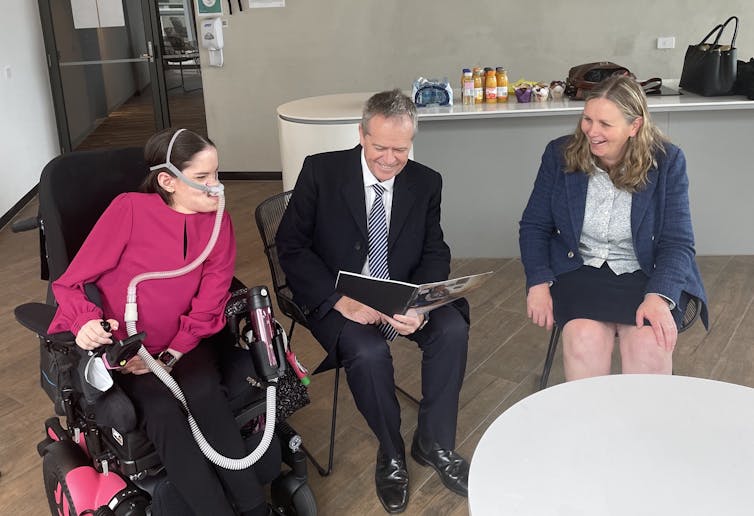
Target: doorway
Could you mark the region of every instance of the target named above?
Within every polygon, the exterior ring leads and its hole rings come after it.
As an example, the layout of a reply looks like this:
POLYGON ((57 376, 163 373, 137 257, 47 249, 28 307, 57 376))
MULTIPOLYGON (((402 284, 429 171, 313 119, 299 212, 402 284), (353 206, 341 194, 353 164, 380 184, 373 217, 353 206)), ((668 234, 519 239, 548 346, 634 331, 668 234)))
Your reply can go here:
POLYGON ((175 34, 190 45, 194 29, 193 4, 191 0, 160 1, 156 0, 39 0, 40 13, 46 49, 61 152, 113 147, 142 146, 155 131, 178 123, 206 136, 206 122, 197 49, 170 43, 166 36, 175 34), (184 32, 178 29, 182 21, 184 32), (166 22, 171 22, 169 31, 166 22))
POLYGON ((161 60, 171 125, 191 130, 206 137, 207 133, 199 50, 195 19, 196 19, 194 0, 157 0, 159 37, 162 54, 161 60))

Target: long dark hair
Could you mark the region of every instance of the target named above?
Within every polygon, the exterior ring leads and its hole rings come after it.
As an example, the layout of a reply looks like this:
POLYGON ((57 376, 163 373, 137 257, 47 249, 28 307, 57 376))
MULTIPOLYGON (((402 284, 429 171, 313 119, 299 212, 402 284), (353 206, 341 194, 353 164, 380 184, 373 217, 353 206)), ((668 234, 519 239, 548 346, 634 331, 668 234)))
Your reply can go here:
MULTIPOLYGON (((208 138, 203 137, 189 130, 184 130, 177 137, 172 147, 170 159, 172 164, 182 171, 192 159, 194 155, 210 147, 215 147, 214 143, 208 138)), ((170 141, 175 134, 181 128, 167 128, 152 135, 145 145, 144 154, 146 163, 149 168, 166 162, 167 152, 170 141)), ((148 193, 158 193, 166 204, 172 205, 171 198, 172 194, 164 190, 159 184, 157 177, 163 171, 171 175, 176 176, 168 168, 162 168, 150 172, 141 185, 140 191, 148 193)))

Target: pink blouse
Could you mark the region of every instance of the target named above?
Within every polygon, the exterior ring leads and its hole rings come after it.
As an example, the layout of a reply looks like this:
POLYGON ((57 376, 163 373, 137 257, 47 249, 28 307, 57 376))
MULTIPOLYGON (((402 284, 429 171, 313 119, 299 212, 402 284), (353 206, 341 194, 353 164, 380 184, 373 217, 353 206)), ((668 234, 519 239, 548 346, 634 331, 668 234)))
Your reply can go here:
MULTIPOLYGON (((137 274, 156 271, 171 271, 190 263, 203 251, 211 235, 216 213, 182 214, 167 206, 157 194, 125 193, 116 197, 100 218, 66 271, 51 287, 59 306, 48 333, 70 331, 76 334, 87 321, 94 319, 116 319, 120 324, 115 336, 120 339, 127 337, 123 319, 128 284, 137 274), (83 291, 86 283, 95 283, 102 294, 102 310, 90 302, 83 291)), ((217 333, 225 325, 224 308, 229 296, 228 291, 234 270, 236 247, 230 215, 226 212, 223 217, 218 240, 205 262, 188 274, 174 278, 142 281, 137 287, 138 331, 146 331, 147 335, 144 345, 150 353, 155 354, 170 347, 184 353, 194 348, 201 339, 217 333)))

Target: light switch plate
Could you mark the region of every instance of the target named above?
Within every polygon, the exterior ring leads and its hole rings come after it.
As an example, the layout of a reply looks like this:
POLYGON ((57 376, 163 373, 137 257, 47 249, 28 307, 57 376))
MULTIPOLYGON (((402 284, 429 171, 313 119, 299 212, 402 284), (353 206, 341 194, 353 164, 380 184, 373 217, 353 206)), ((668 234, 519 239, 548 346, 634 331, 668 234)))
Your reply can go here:
POLYGON ((675 48, 675 37, 671 36, 667 37, 657 37, 657 49, 671 49, 675 48))

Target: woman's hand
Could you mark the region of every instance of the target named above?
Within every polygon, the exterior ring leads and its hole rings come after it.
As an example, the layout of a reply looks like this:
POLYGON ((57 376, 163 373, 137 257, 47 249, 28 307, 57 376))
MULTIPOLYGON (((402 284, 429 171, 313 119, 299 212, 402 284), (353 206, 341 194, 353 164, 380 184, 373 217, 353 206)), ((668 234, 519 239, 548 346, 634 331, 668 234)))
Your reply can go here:
POLYGON ((139 375, 144 374, 150 372, 150 369, 146 365, 142 358, 138 355, 134 355, 122 368, 120 373, 127 374, 132 374, 139 375))
POLYGON ((676 324, 667 301, 657 294, 647 294, 644 300, 638 308, 636 314, 636 326, 641 329, 644 325, 644 319, 648 320, 654 332, 658 345, 669 351, 673 351, 677 340, 678 333, 676 324))
MULTIPOLYGON (((128 373, 139 375, 147 373, 151 371, 143 360, 139 355, 133 356, 120 371, 124 374, 130 374, 128 373)), ((176 359, 180 359, 185 354, 170 348, 168 350, 176 359)), ((156 360, 159 365, 169 373, 172 371, 172 367, 169 367, 160 360, 156 360)))
MULTIPOLYGON (((81 348, 88 351, 93 350, 103 345, 112 343, 111 337, 112 333, 106 332, 102 326, 102 319, 92 319, 82 326, 76 336, 75 343, 81 348)), ((111 319, 106 320, 110 325, 112 331, 118 330, 118 321, 111 319)))
POLYGON ((527 316, 536 324, 541 327, 545 327, 549 330, 552 329, 554 322, 552 298, 550 292, 550 286, 548 282, 530 287, 527 297, 527 316))

